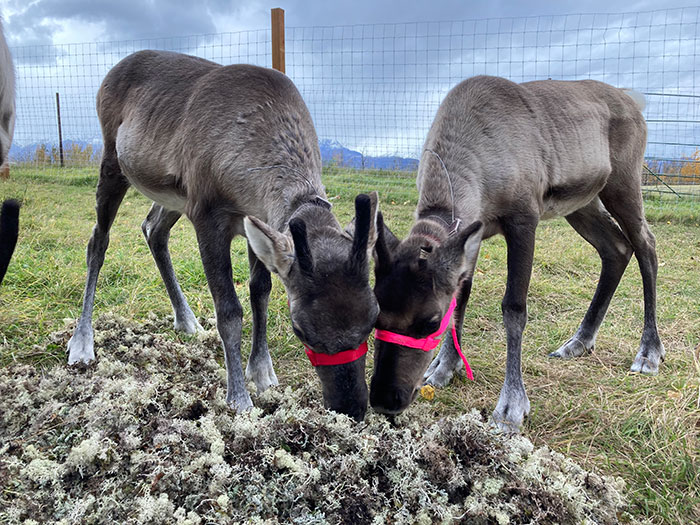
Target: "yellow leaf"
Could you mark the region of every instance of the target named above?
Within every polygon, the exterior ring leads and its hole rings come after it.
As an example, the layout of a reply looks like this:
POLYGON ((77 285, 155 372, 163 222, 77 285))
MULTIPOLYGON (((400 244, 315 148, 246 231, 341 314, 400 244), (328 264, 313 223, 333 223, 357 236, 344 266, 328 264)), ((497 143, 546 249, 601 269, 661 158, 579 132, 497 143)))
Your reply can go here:
POLYGON ((669 390, 668 392, 667 390, 667 397, 676 400, 680 400, 682 397, 682 393, 678 391, 669 390))
POLYGON ((430 385, 425 385, 421 387, 420 392, 421 397, 429 401, 434 399, 435 391, 434 387, 430 385))

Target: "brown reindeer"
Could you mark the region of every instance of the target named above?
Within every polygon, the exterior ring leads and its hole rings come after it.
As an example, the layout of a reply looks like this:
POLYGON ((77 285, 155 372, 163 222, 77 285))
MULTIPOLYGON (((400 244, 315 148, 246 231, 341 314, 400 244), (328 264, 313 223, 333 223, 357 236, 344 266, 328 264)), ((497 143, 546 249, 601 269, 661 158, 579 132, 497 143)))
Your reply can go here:
MULTIPOLYGON (((280 72, 250 65, 221 66, 203 59, 169 52, 141 51, 122 60, 106 75, 97 95, 97 108, 105 143, 97 191, 97 222, 87 248, 88 273, 81 316, 68 346, 69 364, 90 362, 95 358, 91 323, 96 283, 109 240, 109 231, 125 192, 131 184, 154 202, 142 228, 173 305, 176 328, 190 334, 201 329, 176 280, 168 249, 169 230, 184 213, 195 227, 202 262, 215 306, 218 330, 223 343, 227 375, 227 403, 239 412, 253 406, 244 381, 241 362, 242 309, 233 283, 230 249, 234 235, 246 235, 249 244, 250 292, 253 317, 253 343, 245 374, 261 391, 278 384, 266 341, 267 304, 271 287, 270 270, 278 274, 288 293, 293 330, 314 354, 337 356, 364 343, 374 324, 379 309, 368 279, 368 250, 373 250, 377 209, 376 194, 356 198, 355 237, 342 230, 330 209, 321 181, 321 162, 317 137, 308 110, 291 80, 280 72)), ((365 356, 360 354, 353 361, 317 366, 327 407, 363 419, 367 404, 367 389, 364 377, 365 356)))
MULTIPOLYGON (((655 241, 644 217, 641 190, 641 174, 647 129, 642 114, 643 96, 594 81, 540 81, 517 84, 502 78, 482 76, 465 80, 450 91, 442 103, 424 145, 417 178, 419 197, 415 222, 407 238, 400 243, 387 228, 379 227, 375 290, 381 310, 376 328, 418 339, 435 332, 454 295, 457 303, 454 318, 459 339, 481 240, 501 233, 507 242, 507 287, 501 306, 507 337, 507 360, 504 385, 491 421, 504 431, 517 431, 530 408, 521 373, 521 340, 527 317, 526 298, 532 268, 536 225, 540 220, 563 215, 578 233, 596 248, 602 260, 600 279, 590 306, 574 336, 550 356, 565 358, 575 357, 592 351, 599 328, 613 294, 633 253, 638 260, 643 282, 645 310, 642 340, 631 370, 655 375, 665 352, 656 327, 656 286, 657 264, 655 241)), ((402 412, 416 396, 417 389, 423 382, 444 387, 462 365, 452 337, 446 337, 435 360, 432 353, 377 339, 375 353, 375 366, 370 389, 370 403, 376 411, 391 414, 402 412)))

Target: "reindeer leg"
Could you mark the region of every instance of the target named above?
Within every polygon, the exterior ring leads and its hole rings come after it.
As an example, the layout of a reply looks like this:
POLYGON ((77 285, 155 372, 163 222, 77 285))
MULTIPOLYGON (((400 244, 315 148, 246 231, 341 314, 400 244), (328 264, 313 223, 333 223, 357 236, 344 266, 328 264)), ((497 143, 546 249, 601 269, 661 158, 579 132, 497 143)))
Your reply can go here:
POLYGON ((124 177, 118 164, 114 144, 106 144, 96 194, 96 207, 97 221, 92 233, 87 249, 87 266, 88 270, 84 293, 81 315, 75 330, 67 345, 69 365, 80 363, 88 364, 95 359, 92 319, 96 286, 99 273, 104 261, 105 253, 109 243, 109 231, 113 223, 117 211, 129 186, 128 180, 124 177))
POLYGON ((167 210, 158 204, 154 203, 142 225, 142 230, 163 280, 172 305, 174 316, 174 329, 190 334, 203 330, 188 304, 175 275, 168 247, 169 237, 171 229, 181 216, 180 212, 167 210))
POLYGON ((502 226, 507 245, 507 282, 505 295, 502 304, 503 317, 507 339, 507 353, 505 379, 497 405, 492 416, 492 424, 500 430, 506 432, 518 432, 523 420, 530 412, 530 403, 525 390, 521 370, 522 335, 527 319, 527 294, 532 268, 537 221, 536 217, 524 217, 520 216, 503 221, 502 226))
POLYGON ((597 197, 590 204, 566 217, 571 226, 599 252, 602 266, 599 281, 592 301, 575 335, 556 351, 551 353, 549 357, 572 358, 593 351, 598 330, 605 316, 608 306, 633 253, 630 243, 597 197))
MULTIPOLYGON (((648 226, 644 214, 641 196, 641 191, 621 186, 617 187, 606 186, 601 194, 601 198, 605 206, 617 221, 629 240, 636 256, 642 277, 644 302, 644 327, 638 352, 631 367, 631 371, 654 375, 658 373, 659 365, 665 354, 665 349, 658 335, 656 315, 656 284, 658 263, 655 246, 655 238, 648 226)), ((640 176, 633 179, 639 184, 640 176)))
POLYGON ((232 267, 230 253, 232 235, 229 221, 217 220, 217 215, 208 209, 200 216, 192 218, 197 236, 204 269, 214 302, 218 330, 223 344, 227 377, 227 391, 226 400, 228 405, 239 412, 252 408, 253 404, 245 386, 241 360, 241 334, 243 314, 241 304, 237 296, 232 276, 232 267))
POLYGON ((254 382, 259 392, 262 392, 273 386, 277 386, 279 383, 275 373, 268 349, 266 333, 268 300, 272 284, 270 273, 262 262, 256 256, 249 244, 248 249, 248 254, 251 277, 249 287, 253 321, 253 337, 251 354, 246 369, 245 378, 254 382))
MULTIPOLYGON (((453 376, 463 365, 463 363, 455 347, 452 336, 449 329, 443 339, 438 355, 431 363, 424 377, 424 382, 438 387, 444 387, 450 382, 453 376)), ((472 278, 462 280, 457 297, 457 306, 454 313, 455 326, 458 341, 461 343, 461 336, 464 320, 464 316, 472 285, 472 278)))
POLYGON ((88 274, 85 283, 85 291, 83 295, 83 308, 73 335, 68 342, 68 364, 87 363, 95 359, 95 352, 92 325, 92 313, 95 303, 95 289, 97 285, 97 279, 105 259, 105 253, 109 244, 109 232, 120 205, 129 186, 129 182, 120 170, 114 145, 105 144, 105 151, 100 169, 100 178, 97 184, 96 206, 97 220, 87 247, 87 260, 88 274))

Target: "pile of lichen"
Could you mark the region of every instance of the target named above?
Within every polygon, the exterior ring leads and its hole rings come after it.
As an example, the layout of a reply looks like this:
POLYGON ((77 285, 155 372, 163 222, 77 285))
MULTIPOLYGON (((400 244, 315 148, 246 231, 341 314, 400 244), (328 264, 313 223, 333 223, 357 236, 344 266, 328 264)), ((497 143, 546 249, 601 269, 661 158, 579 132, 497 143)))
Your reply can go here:
MULTIPOLYGON (((295 390, 279 387, 254 398, 256 409, 238 416, 225 407, 225 372, 214 358, 219 347, 214 330, 195 340, 180 343, 164 322, 152 320, 142 325, 106 315, 96 322, 97 364, 84 370, 57 366, 42 372, 31 365, 14 365, 0 371, 0 523, 169 523, 188 524, 238 522, 331 523, 617 523, 624 506, 622 481, 584 471, 573 462, 543 447, 536 450, 526 438, 494 435, 476 412, 453 418, 437 419, 430 414, 430 403, 417 403, 392 426, 384 417, 370 413, 363 424, 322 409, 318 385, 295 390)), ((54 342, 65 343, 69 329, 54 335, 54 342)))

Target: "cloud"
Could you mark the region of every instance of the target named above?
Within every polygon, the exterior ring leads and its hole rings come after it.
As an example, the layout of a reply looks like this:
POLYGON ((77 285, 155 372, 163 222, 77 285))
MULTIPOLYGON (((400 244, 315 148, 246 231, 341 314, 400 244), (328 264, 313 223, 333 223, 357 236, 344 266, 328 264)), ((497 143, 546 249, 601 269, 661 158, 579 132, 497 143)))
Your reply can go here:
MULTIPOLYGON (((696 53, 698 8, 625 15, 567 15, 582 9, 569 0, 554 5, 538 0, 523 4, 510 0, 468 3, 454 1, 414 2, 373 2, 362 0, 349 3, 285 0, 275 4, 286 10, 287 72, 298 86, 311 111, 320 137, 334 139, 367 155, 389 153, 416 156, 440 101, 451 87, 470 75, 485 74, 504 76, 518 82, 548 77, 559 79, 595 78, 620 86, 671 93, 696 93, 698 64, 696 53)), ((198 3, 125 0, 121 3, 45 0, 9 0, 4 7, 11 44, 43 43, 43 47, 14 48, 19 81, 18 94, 23 117, 17 121, 16 140, 28 142, 54 135, 54 92, 61 92, 61 107, 65 108, 64 137, 99 140, 99 129, 94 113, 94 94, 108 69, 127 54, 142 48, 168 49, 196 55, 225 64, 246 62, 270 66, 269 4, 260 1, 225 3, 215 0, 198 3)), ((650 122, 650 145, 659 151, 654 142, 688 143, 697 126, 681 129, 681 125, 650 122)), ((678 99, 657 97, 649 100, 647 114, 669 118, 696 120, 692 107, 681 107, 678 99)), ((635 2, 592 0, 585 10, 606 13, 642 11, 651 7, 647 1, 635 2)))
MULTIPOLYGON (((31 45, 84 42, 89 39, 99 41, 146 39, 236 31, 247 29, 266 29, 269 25, 270 4, 261 0, 236 1, 226 0, 36 0, 9 0, 4 3, 7 36, 11 47, 31 45)), ((353 2, 329 2, 325 0, 282 0, 276 4, 286 10, 287 26, 340 25, 475 19, 480 18, 514 17, 585 12, 630 12, 658 8, 651 0, 590 0, 583 6, 579 0, 561 0, 555 3, 536 0, 525 2, 517 0, 498 0, 487 2, 465 2, 461 0, 447 0, 428 2, 421 0, 357 0, 353 2)))
POLYGON ((95 35, 101 40, 126 40, 212 33, 217 31, 215 20, 219 13, 231 11, 227 3, 221 0, 207 0, 195 2, 188 0, 121 0, 117 1, 55 0, 40 0, 28 3, 11 2, 6 9, 7 33, 12 46, 56 43, 54 39, 58 33, 66 34, 74 42, 84 42, 86 35, 80 30, 86 25, 101 28, 101 34, 95 35))

